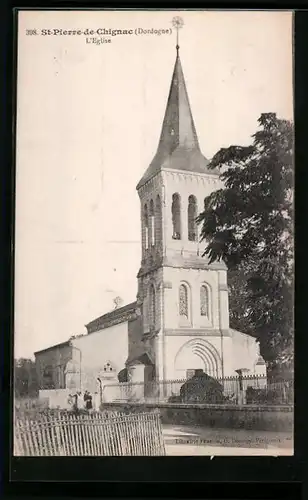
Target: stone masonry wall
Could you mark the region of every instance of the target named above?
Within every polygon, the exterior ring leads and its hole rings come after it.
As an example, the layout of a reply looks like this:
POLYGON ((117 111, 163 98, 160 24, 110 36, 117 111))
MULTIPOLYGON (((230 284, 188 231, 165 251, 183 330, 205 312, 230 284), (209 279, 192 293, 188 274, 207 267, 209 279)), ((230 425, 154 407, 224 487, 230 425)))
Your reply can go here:
POLYGON ((243 406, 219 405, 209 405, 197 404, 193 405, 181 404, 146 404, 140 403, 128 404, 108 403, 104 405, 104 409, 111 408, 117 411, 126 412, 146 412, 159 407, 163 424, 184 425, 193 425, 206 426, 218 428, 238 428, 256 430, 293 432, 293 406, 261 406, 247 405, 243 406))

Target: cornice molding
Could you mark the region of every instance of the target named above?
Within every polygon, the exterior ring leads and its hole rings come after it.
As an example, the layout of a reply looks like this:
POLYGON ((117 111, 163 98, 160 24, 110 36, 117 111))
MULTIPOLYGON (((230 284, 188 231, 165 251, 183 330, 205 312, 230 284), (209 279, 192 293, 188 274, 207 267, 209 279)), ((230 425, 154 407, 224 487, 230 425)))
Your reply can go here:
POLYGON ((220 174, 216 172, 211 173, 191 172, 163 167, 162 171, 166 173, 166 178, 171 177, 179 179, 179 178, 183 178, 183 180, 195 180, 197 177, 199 182, 207 183, 219 184, 223 184, 219 177, 220 174))
POLYGON ((228 330, 222 330, 210 328, 209 329, 203 328, 204 329, 188 328, 179 328, 177 329, 165 329, 164 331, 164 335, 167 336, 194 336, 217 337, 221 337, 222 334, 225 337, 229 337, 230 335, 228 330))
POLYGON ((162 261, 162 265, 166 267, 177 268, 191 269, 202 270, 210 270, 214 271, 223 270, 227 270, 226 265, 222 262, 216 262, 211 264, 207 263, 205 259, 200 258, 196 257, 196 258, 189 256, 185 257, 185 256, 178 255, 173 258, 165 256, 162 261))
POLYGON ((179 169, 169 168, 161 164, 160 170, 158 171, 143 184, 137 189, 140 199, 144 198, 145 195, 149 194, 158 188, 162 186, 163 182, 171 178, 174 180, 182 180, 185 182, 190 181, 194 181, 198 180, 198 183, 202 183, 204 185, 211 186, 217 189, 223 186, 223 182, 220 178, 220 173, 217 171, 207 171, 206 173, 181 170, 179 169))
POLYGON ((137 190, 138 192, 139 197, 142 201, 145 197, 151 195, 162 186, 162 179, 161 172, 158 172, 156 175, 151 178, 143 185, 137 190))
POLYGON ((148 261, 145 261, 142 265, 142 266, 139 270, 137 277, 138 278, 153 272, 162 267, 163 263, 163 257, 157 253, 156 257, 148 261))

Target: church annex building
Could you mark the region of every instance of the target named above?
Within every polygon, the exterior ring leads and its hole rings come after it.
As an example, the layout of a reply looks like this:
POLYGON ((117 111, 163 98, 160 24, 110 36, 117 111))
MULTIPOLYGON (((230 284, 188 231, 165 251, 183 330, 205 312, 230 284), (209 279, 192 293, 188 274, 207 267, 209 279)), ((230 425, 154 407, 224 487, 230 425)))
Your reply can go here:
POLYGON ((230 328, 229 321, 227 270, 223 261, 209 264, 206 258, 201 256, 205 246, 199 243, 200 234, 195 220, 204 203, 204 198, 213 191, 222 187, 218 172, 207 168, 209 162, 201 152, 190 106, 177 45, 177 54, 160 138, 156 154, 137 186, 141 210, 141 232, 142 258, 138 276, 137 301, 95 319, 85 326, 88 333, 35 353, 40 389, 76 389, 97 391, 97 377, 105 384, 117 383, 119 373, 126 367, 132 381, 186 379, 196 369, 202 369, 208 374, 216 378, 236 375, 236 370, 245 369, 250 374, 264 375, 266 371, 264 360, 259 356, 259 345, 253 337, 230 328))

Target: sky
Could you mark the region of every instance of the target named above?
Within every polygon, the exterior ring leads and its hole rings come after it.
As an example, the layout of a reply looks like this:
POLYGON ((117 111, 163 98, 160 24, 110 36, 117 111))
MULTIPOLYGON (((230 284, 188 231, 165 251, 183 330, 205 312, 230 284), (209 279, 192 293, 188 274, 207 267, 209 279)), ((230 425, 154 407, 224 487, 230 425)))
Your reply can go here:
POLYGON ((33 357, 34 352, 86 332, 84 325, 114 308, 114 297, 119 296, 127 303, 135 300, 137 291, 137 274, 141 258, 140 237, 140 208, 136 185, 154 156, 157 147, 176 55, 175 47, 176 37, 171 22, 174 15, 183 17, 184 25, 180 32, 180 55, 193 115, 202 152, 209 159, 221 148, 234 144, 249 144, 257 126, 257 120, 262 112, 276 112, 279 117, 289 119, 293 118, 292 75, 292 14, 287 12, 174 12, 30 11, 19 13, 17 85, 15 283, 15 357, 33 357), (84 35, 40 35, 41 29, 94 29, 134 29, 134 34, 110 37, 111 43, 94 44, 84 35), (168 30, 168 34, 139 34, 139 29, 168 30), (27 29, 37 29, 38 35, 27 35, 27 29))

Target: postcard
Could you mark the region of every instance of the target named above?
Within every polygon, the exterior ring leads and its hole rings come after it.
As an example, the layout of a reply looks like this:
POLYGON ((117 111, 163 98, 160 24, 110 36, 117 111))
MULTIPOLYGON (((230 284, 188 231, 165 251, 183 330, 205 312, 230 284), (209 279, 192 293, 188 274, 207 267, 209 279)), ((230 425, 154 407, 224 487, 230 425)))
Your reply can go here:
POLYGON ((294 169, 293 138, 293 13, 273 11, 20 10, 18 14, 17 87, 14 381, 14 456, 266 456, 293 455, 293 185, 294 169))

